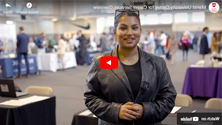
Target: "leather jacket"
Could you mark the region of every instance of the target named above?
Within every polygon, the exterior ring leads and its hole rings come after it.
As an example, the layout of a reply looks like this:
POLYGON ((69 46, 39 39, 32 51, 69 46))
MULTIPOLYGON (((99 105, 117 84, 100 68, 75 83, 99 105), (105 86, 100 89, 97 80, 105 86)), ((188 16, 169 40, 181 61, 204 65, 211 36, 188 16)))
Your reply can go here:
POLYGON ((118 60, 118 69, 100 69, 100 58, 103 56, 114 56, 118 57, 118 46, 111 51, 104 53, 93 58, 86 80, 85 90, 84 94, 85 104, 91 112, 99 118, 98 125, 159 125, 162 120, 169 114, 174 106, 174 103, 176 95, 177 94, 171 80, 165 61, 160 57, 145 52, 138 47, 138 49, 140 56, 141 71, 142 77, 140 89, 136 98, 133 97, 133 94, 131 89, 130 84, 121 64, 120 60, 118 60), (125 104, 127 102, 132 102, 142 104, 144 107, 144 113, 143 117, 138 120, 129 121, 120 119, 118 116, 121 105, 125 104))

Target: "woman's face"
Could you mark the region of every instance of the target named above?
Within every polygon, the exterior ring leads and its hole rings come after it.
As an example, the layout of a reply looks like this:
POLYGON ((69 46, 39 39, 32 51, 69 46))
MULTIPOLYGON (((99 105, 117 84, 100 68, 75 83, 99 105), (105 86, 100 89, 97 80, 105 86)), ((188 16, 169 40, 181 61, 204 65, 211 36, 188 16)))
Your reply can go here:
POLYGON ((132 48, 136 47, 140 39, 141 33, 141 28, 139 22, 139 20, 134 16, 129 16, 125 15, 123 16, 119 19, 119 23, 116 30, 115 28, 113 31, 113 32, 115 36, 116 39, 118 40, 120 47, 125 48, 132 48))
POLYGON ((171 39, 174 39, 174 35, 172 33, 170 36, 171 39))

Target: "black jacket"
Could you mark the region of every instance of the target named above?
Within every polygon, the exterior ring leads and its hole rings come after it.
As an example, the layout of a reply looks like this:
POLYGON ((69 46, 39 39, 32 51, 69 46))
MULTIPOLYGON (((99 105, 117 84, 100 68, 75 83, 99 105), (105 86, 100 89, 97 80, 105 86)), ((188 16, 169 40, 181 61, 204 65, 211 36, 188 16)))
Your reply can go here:
POLYGON ((200 54, 204 55, 209 53, 209 50, 207 36, 204 34, 203 34, 200 41, 200 54))
POLYGON ((136 99, 133 98, 133 94, 131 90, 130 84, 126 75, 123 69, 119 60, 117 69, 100 69, 100 58, 103 56, 114 56, 118 57, 117 52, 118 46, 111 51, 104 53, 94 58, 91 65, 87 76, 84 96, 85 98, 85 104, 92 113, 96 115, 99 119, 99 125, 118 125, 116 124, 125 125, 156 125, 164 119, 171 111, 174 106, 175 96, 176 98, 176 92, 171 80, 165 61, 160 57, 147 53, 140 49, 139 49, 141 69, 142 74, 141 87, 139 91, 138 95, 136 99), (144 107, 144 116, 139 120, 132 121, 120 120, 118 116, 121 105, 129 101, 142 104, 144 107))

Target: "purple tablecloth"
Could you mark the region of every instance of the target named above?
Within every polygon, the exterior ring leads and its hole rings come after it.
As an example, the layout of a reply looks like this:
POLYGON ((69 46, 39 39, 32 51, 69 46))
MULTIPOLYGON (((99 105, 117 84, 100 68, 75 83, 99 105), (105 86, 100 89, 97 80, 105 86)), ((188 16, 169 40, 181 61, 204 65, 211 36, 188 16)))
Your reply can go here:
POLYGON ((183 87, 182 93, 185 94, 192 96, 202 97, 217 98, 222 98, 222 68, 198 67, 191 67, 187 68, 187 69, 183 87))

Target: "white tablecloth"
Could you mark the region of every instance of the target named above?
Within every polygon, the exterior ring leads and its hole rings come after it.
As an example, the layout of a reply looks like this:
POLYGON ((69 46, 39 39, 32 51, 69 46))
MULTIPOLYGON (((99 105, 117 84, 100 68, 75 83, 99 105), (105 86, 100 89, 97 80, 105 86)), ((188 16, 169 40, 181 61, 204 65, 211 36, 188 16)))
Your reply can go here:
MULTIPOLYGON (((42 71, 49 71, 56 72, 57 70, 62 68, 62 64, 58 57, 57 53, 46 53, 42 54, 39 54, 37 55, 38 69, 42 71)), ((75 54, 74 52, 66 52, 64 57, 65 59, 65 68, 70 68, 75 67, 77 66, 75 54)))

